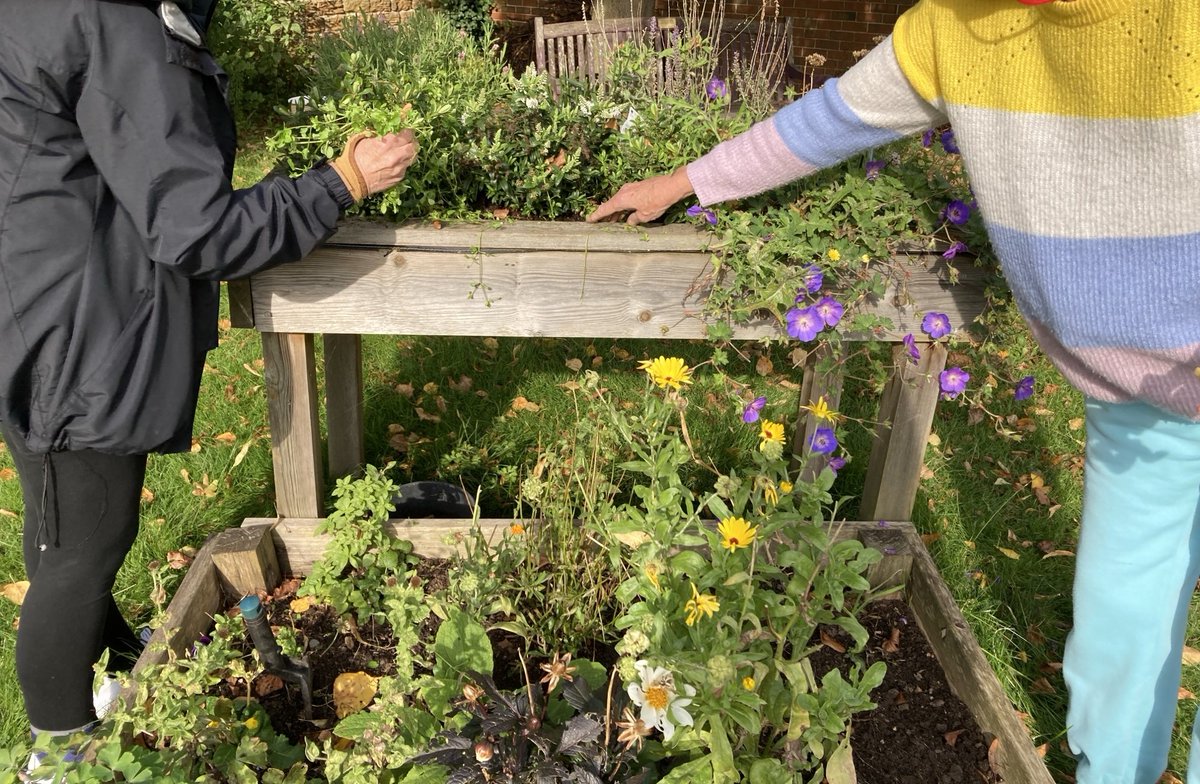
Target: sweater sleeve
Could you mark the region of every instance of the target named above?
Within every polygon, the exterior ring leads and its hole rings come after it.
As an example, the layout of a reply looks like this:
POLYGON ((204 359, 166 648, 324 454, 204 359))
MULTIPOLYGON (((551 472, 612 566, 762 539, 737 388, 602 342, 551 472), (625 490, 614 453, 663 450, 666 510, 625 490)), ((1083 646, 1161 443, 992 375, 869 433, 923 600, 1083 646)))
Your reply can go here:
POLYGON ((946 122, 941 108, 920 95, 902 70, 890 35, 840 78, 829 81, 738 136, 720 144, 686 168, 700 203, 706 205, 761 193, 837 163, 857 153, 946 122))

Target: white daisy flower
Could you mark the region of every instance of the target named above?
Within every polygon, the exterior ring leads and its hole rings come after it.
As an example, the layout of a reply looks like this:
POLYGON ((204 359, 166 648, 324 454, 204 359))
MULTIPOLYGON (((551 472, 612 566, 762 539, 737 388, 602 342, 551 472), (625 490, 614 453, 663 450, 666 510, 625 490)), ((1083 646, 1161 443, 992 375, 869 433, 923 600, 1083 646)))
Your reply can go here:
POLYGON ((627 691, 631 701, 641 709, 640 719, 648 727, 655 727, 662 731, 664 739, 669 741, 674 734, 676 726, 693 726, 693 719, 685 708, 692 703, 692 698, 696 692, 695 688, 686 684, 682 686, 683 697, 678 692, 671 672, 664 668, 651 666, 644 660, 640 660, 635 664, 640 680, 628 686, 627 691))

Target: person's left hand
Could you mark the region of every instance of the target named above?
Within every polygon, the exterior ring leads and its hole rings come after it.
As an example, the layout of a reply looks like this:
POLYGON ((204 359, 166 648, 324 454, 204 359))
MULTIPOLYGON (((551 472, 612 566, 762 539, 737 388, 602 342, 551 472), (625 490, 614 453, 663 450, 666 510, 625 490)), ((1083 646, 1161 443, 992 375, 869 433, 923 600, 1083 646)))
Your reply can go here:
POLYGON ((681 167, 671 174, 655 176, 644 180, 625 184, 609 199, 601 204, 585 219, 589 222, 597 222, 622 212, 628 212, 627 223, 634 225, 651 221, 660 217, 674 204, 694 192, 685 167, 681 167))

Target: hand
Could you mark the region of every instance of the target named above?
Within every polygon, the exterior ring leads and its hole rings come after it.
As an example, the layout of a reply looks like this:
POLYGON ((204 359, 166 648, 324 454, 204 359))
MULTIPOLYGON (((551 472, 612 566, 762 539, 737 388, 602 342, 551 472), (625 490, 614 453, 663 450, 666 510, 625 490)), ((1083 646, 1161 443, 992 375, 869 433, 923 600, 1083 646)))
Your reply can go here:
POLYGON ((411 128, 400 131, 402 132, 364 138, 355 147, 353 159, 355 165, 362 174, 366 187, 366 195, 372 195, 388 189, 402 180, 408 168, 416 158, 419 148, 411 128))
POLYGON ((674 204, 694 192, 684 166, 669 175, 661 175, 623 185, 614 196, 597 207, 585 220, 594 223, 621 212, 629 212, 626 222, 635 225, 657 219, 674 204))

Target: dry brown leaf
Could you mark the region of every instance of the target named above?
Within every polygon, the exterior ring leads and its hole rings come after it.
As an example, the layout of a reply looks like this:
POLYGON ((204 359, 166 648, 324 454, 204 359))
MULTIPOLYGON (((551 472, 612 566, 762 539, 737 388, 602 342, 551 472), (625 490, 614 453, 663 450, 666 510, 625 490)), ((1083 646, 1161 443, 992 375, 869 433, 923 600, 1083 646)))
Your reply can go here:
POLYGON ((959 729, 946 732, 943 736, 945 741, 948 746, 954 747, 959 737, 966 729, 959 729))
POLYGON ((1057 549, 1046 553, 1042 558, 1043 560, 1054 557, 1074 557, 1075 555, 1073 551, 1057 549))
POLYGON ((1181 686, 1178 690, 1177 695, 1177 700, 1192 700, 1196 699, 1196 695, 1189 690, 1181 686))
POLYGON ((423 421, 428 421, 437 423, 441 421, 441 417, 439 415, 426 412, 422 407, 418 406, 415 411, 419 419, 423 421))
POLYGON ((1030 685, 1030 691, 1042 694, 1057 694, 1056 690, 1045 677, 1034 680, 1030 685))
POLYGON ((1035 752, 1039 758, 1044 759, 1048 751, 1048 743, 1044 743, 1035 748, 1035 752))
POLYGON ((194 438, 191 440, 190 453, 198 453, 202 451, 202 447, 198 440, 194 438))
POLYGON ((999 757, 1000 741, 999 737, 995 737, 988 746, 988 762, 993 772, 1000 772, 999 763, 999 757))
POLYGON ((155 499, 155 494, 147 487, 143 486, 141 493, 141 501, 144 503, 152 503, 155 499))
POLYGON ((506 219, 509 215, 511 211, 507 208, 502 208, 498 207, 496 208, 492 208, 491 212, 493 216, 497 219, 501 220, 506 219))
POLYGON ((756 362, 755 368, 758 375, 765 376, 770 374, 774 371, 773 363, 767 356, 759 356, 756 362))
POLYGON ((1020 560, 1020 554, 1012 549, 1001 547, 997 547, 996 549, 1007 558, 1015 560, 1020 560))
POLYGON ((623 544, 635 550, 652 539, 646 532, 636 530, 628 532, 614 534, 614 537, 623 544))
POLYGON ((1068 423, 1068 428, 1073 431, 1078 430, 1083 427, 1084 423, 1084 418, 1071 418, 1068 423))
POLYGON ((10 510, 4 508, 0 508, 0 516, 2 516, 14 518, 18 518, 20 516, 18 514, 10 510))
POLYGON ((1182 656, 1182 662, 1184 666, 1194 666, 1200 663, 1200 650, 1198 650, 1189 646, 1184 646, 1182 656))
POLYGON ((414 386, 410 383, 400 383, 395 386, 396 392, 407 398, 411 399, 414 394, 414 386))
POLYGON ((556 386, 569 391, 577 391, 582 388, 580 384, 572 380, 567 381, 556 386))
POLYGON ((457 382, 453 381, 448 382, 448 386, 453 390, 457 392, 464 393, 470 390, 473 385, 473 378, 461 374, 457 382))
POLYGON ((341 673, 335 680, 333 686, 333 697, 337 718, 342 718, 359 711, 368 706, 374 698, 377 692, 377 679, 364 672, 341 673))
POLYGON ((0 469, 0 480, 7 481, 16 478, 16 472, 11 468, 7 468, 0 469))
POLYGON ((536 412, 542 409, 540 405, 530 401, 523 396, 518 396, 512 401, 511 410, 515 412, 525 411, 536 412))
POLYGON ((941 538, 941 534, 937 532, 927 533, 921 535, 921 540, 927 547, 941 538))
POLYGON ((30 584, 28 580, 22 580, 0 586, 0 595, 19 606, 22 604, 30 584))
POLYGON ((1046 641, 1044 634, 1040 631, 1040 627, 1036 624, 1030 624, 1027 628, 1026 638, 1032 643, 1039 646, 1045 645, 1046 641))
POLYGON ((560 149, 556 155, 545 159, 545 161, 551 168, 560 168, 565 165, 567 158, 567 154, 565 149, 560 149))
POLYGON ((252 374, 256 376, 261 377, 261 373, 255 366, 250 363, 243 363, 243 368, 252 374))
POLYGON ((261 697, 274 693, 282 689, 284 684, 282 680, 279 676, 268 673, 264 673, 254 680, 253 689, 256 696, 261 697))
POLYGON ((919 476, 923 480, 928 480, 933 479, 934 475, 933 471, 926 466, 922 465, 919 476))
POLYGON ((821 642, 826 646, 839 653, 845 653, 846 649, 844 645, 825 631, 825 630, 821 628, 820 635, 821 642))
POLYGON ((187 567, 193 560, 194 556, 180 550, 168 552, 165 559, 168 566, 173 569, 182 569, 187 567))
POLYGON ((565 361, 565 366, 573 372, 580 372, 583 366, 583 361, 577 358, 572 358, 565 361))
POLYGON ((930 433, 927 439, 927 443, 931 446, 935 447, 939 447, 942 443, 941 439, 939 435, 935 433, 930 433))
POLYGON ((492 337, 483 338, 482 342, 486 351, 493 353, 497 351, 499 346, 498 340, 492 337))
POLYGON ((312 605, 312 600, 308 597, 303 597, 292 600, 288 606, 292 612, 296 614, 301 615, 309 610, 312 605))
POLYGON ((219 442, 230 444, 234 443, 237 439, 236 435, 231 432, 227 431, 213 437, 219 442))
POLYGON ((236 455, 232 464, 233 467, 237 467, 245 458, 254 442, 253 438, 243 444, 236 455))
POLYGON ((1167 771, 1161 777, 1158 781, 1158 784, 1183 784, 1183 781, 1177 777, 1174 773, 1167 771))
POLYGON ((894 653, 899 651, 900 647, 900 637, 901 635, 899 627, 893 627, 890 634, 889 638, 882 643, 882 649, 884 653, 894 653))

